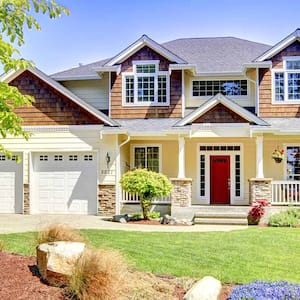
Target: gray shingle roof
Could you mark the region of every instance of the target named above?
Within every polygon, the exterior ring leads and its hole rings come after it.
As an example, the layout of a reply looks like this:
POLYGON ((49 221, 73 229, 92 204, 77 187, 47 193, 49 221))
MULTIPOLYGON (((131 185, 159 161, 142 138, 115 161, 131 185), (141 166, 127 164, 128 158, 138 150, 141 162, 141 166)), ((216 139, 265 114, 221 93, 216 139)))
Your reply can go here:
MULTIPOLYGON (((191 64, 195 64, 198 72, 210 73, 221 72, 241 72, 243 68, 242 64, 251 62, 260 55, 270 48, 271 46, 246 40, 230 37, 218 37, 214 38, 184 38, 171 41, 161 44, 166 48, 189 63, 191 64)), ((93 69, 104 65, 109 59, 99 61, 80 66, 50 75, 57 80, 61 78, 81 76, 90 76, 97 75, 93 69)))
POLYGON ((205 73, 222 72, 241 72, 243 69, 243 64, 252 62, 256 57, 270 48, 271 46, 233 37, 217 37, 215 38, 188 38, 175 40, 162 44, 168 49, 192 64, 196 64, 197 72, 205 73))

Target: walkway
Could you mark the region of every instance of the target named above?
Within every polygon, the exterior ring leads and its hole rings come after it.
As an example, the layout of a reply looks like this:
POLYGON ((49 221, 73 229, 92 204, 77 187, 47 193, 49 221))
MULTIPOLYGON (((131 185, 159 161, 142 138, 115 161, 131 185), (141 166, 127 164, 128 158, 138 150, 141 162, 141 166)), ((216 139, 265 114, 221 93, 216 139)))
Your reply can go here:
POLYGON ((90 229, 113 230, 143 231, 146 232, 198 232, 221 231, 227 231, 247 229, 247 226, 215 225, 204 225, 182 226, 154 225, 121 224, 105 220, 105 218, 97 216, 73 215, 29 215, 7 214, 0 214, 0 233, 12 233, 32 231, 37 231, 41 228, 54 223, 63 223, 78 229, 90 229))

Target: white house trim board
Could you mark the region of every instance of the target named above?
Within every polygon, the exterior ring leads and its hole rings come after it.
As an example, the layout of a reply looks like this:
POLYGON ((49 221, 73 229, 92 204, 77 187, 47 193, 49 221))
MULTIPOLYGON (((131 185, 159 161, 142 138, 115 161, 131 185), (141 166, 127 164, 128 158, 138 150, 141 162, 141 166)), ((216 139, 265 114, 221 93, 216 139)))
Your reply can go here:
POLYGON ((25 71, 27 70, 45 82, 68 98, 75 103, 108 125, 113 126, 119 126, 117 122, 113 121, 104 114, 74 94, 69 90, 38 69, 36 68, 29 68, 25 70, 16 70, 18 71, 13 70, 7 73, 0 77, 0 81, 8 83, 13 80, 25 71))
POLYGON ((187 125, 187 124, 192 122, 210 110, 215 106, 220 103, 222 104, 243 118, 258 125, 268 125, 267 123, 242 107, 237 104, 231 100, 227 97, 219 93, 207 101, 198 108, 174 125, 177 126, 182 126, 187 125))
POLYGON ((196 201, 191 204, 198 205, 202 204, 206 205, 210 205, 210 156, 215 155, 225 155, 230 156, 230 177, 231 181, 230 194, 230 204, 232 205, 247 204, 244 200, 244 157, 243 144, 239 143, 198 143, 196 147, 197 147, 197 175, 196 190, 197 188, 196 197, 197 197, 196 201), (200 155, 205 155, 205 196, 200 196, 200 155), (235 196, 235 155, 240 155, 240 196, 235 196), (239 146, 241 150, 223 151, 216 151, 212 150, 202 151, 200 150, 200 146, 239 146))
POLYGON ((300 29, 298 28, 292 33, 288 36, 272 47, 263 54, 257 58, 256 59, 255 61, 260 62, 264 61, 264 60, 272 58, 274 56, 287 47, 294 42, 300 39, 300 29))
POLYGON ((122 51, 110 60, 104 65, 104 67, 108 66, 112 66, 119 63, 123 62, 125 60, 133 54, 145 46, 147 46, 154 50, 154 51, 158 53, 169 60, 169 61, 179 63, 186 63, 186 61, 181 58, 170 51, 153 40, 151 39, 146 35, 142 35, 142 37, 140 38, 128 47, 122 51))

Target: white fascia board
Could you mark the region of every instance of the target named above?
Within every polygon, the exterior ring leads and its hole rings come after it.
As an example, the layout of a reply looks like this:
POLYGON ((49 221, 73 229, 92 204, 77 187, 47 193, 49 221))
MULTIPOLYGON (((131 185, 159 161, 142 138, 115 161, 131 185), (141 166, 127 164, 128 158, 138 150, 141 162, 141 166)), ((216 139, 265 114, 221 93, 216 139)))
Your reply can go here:
POLYGON ((270 61, 265 61, 261 62, 257 62, 249 63, 245 63, 243 64, 244 70, 245 71, 247 70, 245 69, 252 68, 271 68, 272 66, 272 62, 270 61))
POLYGON ((57 81, 66 81, 87 80, 102 79, 102 77, 100 75, 96 74, 94 75, 85 75, 67 76, 60 76, 54 77, 56 76, 49 76, 53 79, 57 81))
POLYGON ((106 63, 105 66, 112 66, 116 64, 120 63, 140 49, 145 46, 149 46, 149 47, 169 60, 178 63, 186 63, 185 61, 167 49, 145 35, 144 35, 124 50, 122 51, 106 63))
POLYGON ((289 45, 300 38, 300 29, 298 29, 296 30, 288 36, 282 40, 270 49, 254 60, 257 61, 263 61, 267 59, 269 59, 284 49, 289 45))
MULTIPOLYGON (((28 68, 27 70, 44 81, 48 84, 53 88, 58 91, 78 105, 105 123, 111 126, 118 126, 120 125, 116 122, 110 119, 104 114, 74 94, 69 90, 38 69, 36 68, 28 68)), ((9 72, 5 75, 0 78, 1 81, 8 83, 25 71, 27 71, 25 69, 9 72)))
POLYGON ((169 66, 169 70, 192 70, 195 74, 196 70, 196 65, 194 64, 170 64, 169 66))
POLYGON ((96 67, 92 69, 96 72, 117 72, 115 73, 120 74, 121 70, 121 65, 115 65, 113 66, 106 66, 96 67))
POLYGON ((22 126, 22 129, 29 132, 62 132, 77 131, 90 130, 88 131, 94 130, 98 130, 96 131, 102 130, 102 129, 104 125, 58 125, 51 126, 47 125, 48 126, 22 126))

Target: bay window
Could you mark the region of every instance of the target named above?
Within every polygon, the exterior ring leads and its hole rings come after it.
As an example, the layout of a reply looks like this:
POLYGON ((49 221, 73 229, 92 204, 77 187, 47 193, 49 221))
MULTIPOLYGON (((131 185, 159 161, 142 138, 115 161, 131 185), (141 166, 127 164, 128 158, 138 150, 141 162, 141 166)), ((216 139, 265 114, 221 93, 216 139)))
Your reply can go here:
POLYGON ((300 101, 300 57, 284 57, 283 60, 283 69, 273 69, 273 98, 275 103, 281 103, 285 101, 300 101))
POLYGON ((122 74, 123 82, 123 105, 169 105, 169 75, 168 71, 159 71, 159 61, 133 61, 133 72, 125 72, 122 74))

